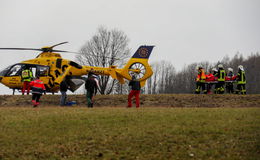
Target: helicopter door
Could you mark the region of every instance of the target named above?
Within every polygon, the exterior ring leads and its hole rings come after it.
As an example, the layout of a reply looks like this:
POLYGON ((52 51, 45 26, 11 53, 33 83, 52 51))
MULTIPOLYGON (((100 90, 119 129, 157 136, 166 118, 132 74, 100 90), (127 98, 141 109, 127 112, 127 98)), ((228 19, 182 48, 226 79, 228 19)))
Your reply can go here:
POLYGON ((37 74, 43 82, 45 85, 45 87, 50 88, 49 83, 49 82, 51 78, 52 77, 48 76, 49 72, 49 66, 37 66, 37 74))

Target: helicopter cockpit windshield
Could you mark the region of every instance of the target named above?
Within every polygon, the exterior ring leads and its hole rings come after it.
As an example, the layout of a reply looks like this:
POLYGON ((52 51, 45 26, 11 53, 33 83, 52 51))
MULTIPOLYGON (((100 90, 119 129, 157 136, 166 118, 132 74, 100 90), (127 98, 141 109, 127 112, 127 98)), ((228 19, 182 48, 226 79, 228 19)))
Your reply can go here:
POLYGON ((6 68, 1 71, 0 72, 0 76, 19 76, 21 74, 23 66, 25 65, 23 64, 16 64, 11 66, 10 66, 6 68))
POLYGON ((9 71, 6 76, 20 76, 22 71, 23 65, 21 64, 17 64, 13 66, 9 71))
POLYGON ((8 67, 0 71, 0 76, 5 76, 9 77, 16 76, 21 76, 22 70, 24 70, 26 68, 30 68, 31 72, 32 71, 34 78, 37 75, 41 77, 48 76, 49 68, 49 66, 36 65, 20 64, 16 64, 14 65, 8 66, 8 67))
POLYGON ((0 76, 5 76, 12 66, 12 65, 9 66, 1 70, 0 71, 0 76))

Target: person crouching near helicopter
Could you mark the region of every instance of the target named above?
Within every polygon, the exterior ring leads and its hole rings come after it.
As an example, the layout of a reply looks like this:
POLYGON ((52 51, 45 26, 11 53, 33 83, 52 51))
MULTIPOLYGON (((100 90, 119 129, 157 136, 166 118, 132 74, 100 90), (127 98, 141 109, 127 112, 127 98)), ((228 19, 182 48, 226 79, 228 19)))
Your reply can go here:
POLYGON ((44 84, 39 78, 38 75, 34 80, 30 82, 30 84, 32 92, 32 101, 33 107, 37 107, 39 104, 40 98, 43 92, 45 93, 46 90, 44 84))
POLYGON ((87 99, 87 104, 89 108, 93 108, 94 101, 93 103, 93 99, 95 94, 96 96, 98 85, 98 84, 92 72, 89 72, 88 77, 85 82, 85 88, 87 91, 86 97, 87 99))
POLYGON ((140 100, 139 99, 141 87, 140 82, 141 81, 137 80, 135 74, 134 76, 133 74, 132 79, 129 83, 129 85, 131 88, 131 90, 128 96, 128 106, 126 107, 131 108, 132 106, 132 97, 135 96, 136 106, 136 108, 139 108, 140 104, 140 100))
POLYGON ((24 95, 25 91, 26 89, 27 91, 27 95, 29 95, 30 89, 30 85, 29 85, 33 78, 32 71, 28 68, 30 67, 26 67, 22 72, 21 77, 21 79, 23 83, 22 91, 22 95, 24 95))

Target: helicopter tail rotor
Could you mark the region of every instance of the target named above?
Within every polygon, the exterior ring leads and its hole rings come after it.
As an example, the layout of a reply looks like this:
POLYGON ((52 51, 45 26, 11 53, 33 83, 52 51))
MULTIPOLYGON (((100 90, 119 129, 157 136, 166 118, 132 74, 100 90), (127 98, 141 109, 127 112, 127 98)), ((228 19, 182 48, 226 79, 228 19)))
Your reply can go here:
POLYGON ((133 56, 132 57, 124 67, 121 71, 116 71, 116 75, 114 77, 120 81, 121 83, 125 83, 124 82, 123 78, 130 80, 131 80, 134 75, 138 81, 139 80, 141 84, 141 86, 144 86, 147 79, 152 76, 153 72, 151 67, 148 63, 148 60, 152 51, 154 46, 140 46, 133 56))

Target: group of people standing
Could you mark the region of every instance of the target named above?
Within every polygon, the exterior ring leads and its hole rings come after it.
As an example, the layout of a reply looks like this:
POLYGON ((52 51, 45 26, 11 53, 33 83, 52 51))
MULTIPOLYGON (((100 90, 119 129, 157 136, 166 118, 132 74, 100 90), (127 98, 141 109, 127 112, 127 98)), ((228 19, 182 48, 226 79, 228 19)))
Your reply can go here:
POLYGON ((215 94, 222 94, 227 93, 246 94, 246 86, 245 88, 246 83, 246 79, 244 67, 240 64, 238 67, 237 75, 235 75, 232 68, 227 68, 227 73, 222 64, 217 65, 218 69, 214 68, 212 68, 208 74, 205 74, 204 68, 202 66, 198 66, 198 74, 196 80, 196 88, 195 92, 196 94, 200 94, 201 90, 204 94, 211 94, 213 86, 215 86, 214 91, 215 94), (234 90, 234 84, 236 84, 237 85, 236 90, 234 90))
MULTIPOLYGON (((40 98, 44 92, 46 95, 46 89, 43 82, 40 80, 38 76, 34 77, 32 72, 30 68, 26 67, 22 72, 21 76, 21 80, 23 84, 22 89, 22 94, 23 96, 26 92, 28 96, 30 92, 31 89, 32 93, 32 103, 33 107, 37 107, 40 103, 40 98)), ((97 93, 98 89, 100 91, 99 81, 99 77, 93 73, 89 71, 87 79, 85 79, 85 85, 86 93, 87 105, 89 108, 93 108, 94 102, 94 97, 97 93)), ((132 97, 135 96, 136 103, 136 107, 139 108, 140 105, 139 98, 141 87, 140 83, 136 78, 134 75, 129 83, 130 88, 131 86, 131 90, 128 97, 128 106, 126 107, 132 107, 132 97)), ((67 92, 69 88, 68 79, 65 78, 60 84, 60 90, 61 94, 60 101, 60 106, 66 106, 67 104, 67 92)))

